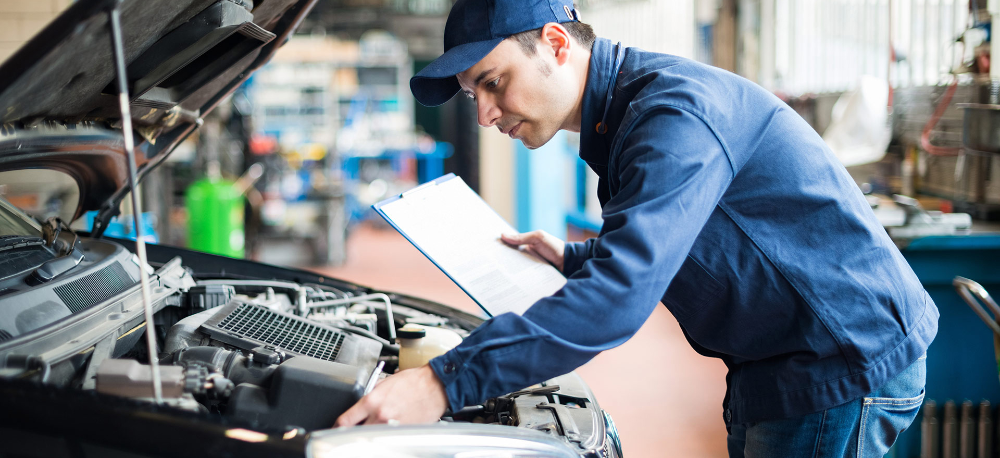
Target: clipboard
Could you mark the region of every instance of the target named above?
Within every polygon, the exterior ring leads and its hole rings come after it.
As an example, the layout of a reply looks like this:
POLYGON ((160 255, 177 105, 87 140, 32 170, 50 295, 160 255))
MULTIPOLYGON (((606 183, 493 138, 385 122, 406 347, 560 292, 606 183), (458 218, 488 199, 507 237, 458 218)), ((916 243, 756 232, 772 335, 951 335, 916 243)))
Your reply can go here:
POLYGON ((556 268, 531 253, 508 246, 500 240, 501 233, 518 233, 515 229, 501 217, 458 176, 449 174, 372 205, 374 210, 468 295, 490 317, 509 312, 523 314, 531 305, 561 289, 566 280, 556 268))

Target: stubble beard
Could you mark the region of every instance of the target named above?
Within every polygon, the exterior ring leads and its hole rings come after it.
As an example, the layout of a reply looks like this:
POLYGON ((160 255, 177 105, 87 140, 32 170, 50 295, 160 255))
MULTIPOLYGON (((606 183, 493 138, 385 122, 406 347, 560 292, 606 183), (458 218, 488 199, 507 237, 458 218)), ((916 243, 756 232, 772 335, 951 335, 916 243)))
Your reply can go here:
MULTIPOLYGON (((533 59, 536 63, 539 72, 542 78, 546 79, 550 78, 553 73, 551 66, 537 55, 535 55, 533 59)), ((542 142, 536 145, 530 145, 525 142, 526 138, 522 136, 521 140, 522 144, 529 150, 535 150, 546 144, 553 139, 555 135, 561 129, 557 129, 542 142)), ((527 127, 523 124, 528 124, 527 120, 522 120, 522 128, 527 127)))

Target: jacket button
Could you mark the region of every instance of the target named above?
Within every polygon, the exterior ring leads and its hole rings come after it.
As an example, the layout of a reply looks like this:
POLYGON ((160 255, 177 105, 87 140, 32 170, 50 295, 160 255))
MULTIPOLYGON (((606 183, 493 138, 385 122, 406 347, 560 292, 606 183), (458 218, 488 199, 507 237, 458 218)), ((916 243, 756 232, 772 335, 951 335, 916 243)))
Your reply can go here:
POLYGON ((451 374, 455 372, 456 368, 455 364, 451 362, 447 362, 444 366, 444 372, 447 374, 451 374))
POLYGON ((732 418, 732 413, 730 409, 726 409, 724 413, 725 421, 727 422, 731 422, 732 418))

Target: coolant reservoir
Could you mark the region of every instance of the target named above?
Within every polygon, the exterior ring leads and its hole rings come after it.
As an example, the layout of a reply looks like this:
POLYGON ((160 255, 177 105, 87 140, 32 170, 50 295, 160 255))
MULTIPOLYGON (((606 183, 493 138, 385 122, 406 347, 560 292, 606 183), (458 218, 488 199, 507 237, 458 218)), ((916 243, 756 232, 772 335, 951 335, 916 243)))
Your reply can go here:
POLYGON ((409 323, 397 330, 397 337, 400 343, 399 360, 399 369, 403 370, 423 366, 432 359, 443 354, 461 343, 462 339, 456 332, 446 329, 409 323))

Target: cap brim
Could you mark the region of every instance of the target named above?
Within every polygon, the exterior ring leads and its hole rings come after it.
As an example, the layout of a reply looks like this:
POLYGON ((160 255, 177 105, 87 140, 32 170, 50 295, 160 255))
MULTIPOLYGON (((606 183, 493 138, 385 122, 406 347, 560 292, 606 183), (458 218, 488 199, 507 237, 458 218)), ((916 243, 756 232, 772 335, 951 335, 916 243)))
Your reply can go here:
POLYGON ((420 104, 427 106, 437 106, 446 102, 456 95, 461 89, 455 75, 468 69, 477 63, 503 41, 506 38, 497 38, 490 40, 463 44, 450 49, 441 56, 433 61, 411 78, 410 83, 411 92, 420 104))

